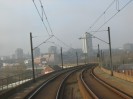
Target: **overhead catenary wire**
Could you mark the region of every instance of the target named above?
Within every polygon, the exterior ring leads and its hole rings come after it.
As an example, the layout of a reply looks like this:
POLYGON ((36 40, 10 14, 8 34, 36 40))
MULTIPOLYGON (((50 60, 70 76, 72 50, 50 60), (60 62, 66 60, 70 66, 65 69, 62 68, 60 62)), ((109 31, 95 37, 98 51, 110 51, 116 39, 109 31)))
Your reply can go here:
POLYGON ((133 1, 133 0, 131 0, 128 2, 120 9, 112 16, 105 22, 95 31, 98 31, 106 24, 113 18, 121 11, 129 4, 133 1))
POLYGON ((39 11, 35 2, 33 1, 35 0, 32 0, 36 9, 39 16, 47 32, 49 36, 49 38, 45 40, 45 41, 41 43, 32 50, 34 50, 40 46, 45 43, 54 36, 53 35, 53 33, 49 23, 48 19, 44 10, 41 0, 39 0, 41 5, 42 11, 42 17, 39 11), (50 34, 44 22, 43 18, 43 14, 44 14, 48 23, 50 30, 52 34, 52 35, 50 34))
POLYGON ((93 26, 94 27, 97 22, 101 19, 103 15, 105 15, 109 8, 116 2, 116 8, 117 12, 114 14, 106 21, 100 26, 99 27, 96 31, 98 31, 106 24, 112 19, 121 11, 129 4, 133 1, 133 0, 129 0, 121 9, 119 6, 119 1, 117 0, 113 0, 109 6, 107 8, 96 20, 90 27, 88 30, 89 32, 90 28, 91 30, 93 26))
POLYGON ((40 13, 35 2, 33 1, 35 0, 32 0, 35 7, 40 18, 43 24, 43 25, 45 28, 49 36, 50 36, 50 34, 46 26, 40 13))
POLYGON ((51 36, 47 39, 34 48, 32 49, 34 50, 40 46, 45 43, 53 37, 53 35, 51 36))
MULTIPOLYGON (((75 48, 72 48, 72 47, 68 45, 64 42, 55 36, 54 36, 57 40, 61 42, 67 47, 73 49, 75 48)), ((75 55, 74 53, 70 52, 71 54, 72 56, 72 54, 75 55)), ((58 45, 59 46, 61 47, 62 46, 58 45)), ((56 43, 55 45, 57 45, 56 43)), ((62 47, 62 48, 63 48, 64 47, 62 47)))
MULTIPOLYGON (((51 37, 54 37, 63 44, 67 47, 72 48, 71 46, 67 45, 64 41, 60 40, 57 36, 55 36, 53 32, 50 24, 48 20, 48 18, 44 9, 44 7, 41 0, 39 0, 41 7, 41 11, 43 12, 40 13, 37 6, 35 2, 34 1, 36 0, 32 0, 37 11, 39 15, 41 20, 43 23, 50 37, 49 39, 51 39, 51 37), (49 30, 51 31, 51 35, 48 30, 48 29, 45 24, 44 21, 44 17, 45 17, 48 24, 49 30), (42 14, 42 15, 41 16, 41 14, 42 14)), ((40 46, 46 42, 45 40, 44 42, 43 42, 36 47, 35 48, 39 47, 40 46)), ((74 48, 73 47, 73 49, 74 49, 74 48)))
POLYGON ((42 0, 39 0, 42 10, 42 17, 43 19, 43 14, 44 14, 47 22, 52 35, 53 35, 53 33, 50 23, 49 24, 48 18, 46 14, 45 10, 41 1, 42 0))
MULTIPOLYGON (((70 47, 70 46, 65 43, 56 36, 54 34, 51 27, 49 22, 48 19, 48 18, 45 11, 41 0, 39 0, 41 6, 42 12, 42 17, 41 15, 34 1, 35 0, 32 0, 35 6, 40 17, 43 23, 44 23, 43 18, 43 13, 45 17, 49 26, 50 32, 51 30, 52 37, 55 37, 58 41, 62 42, 65 46, 70 47)), ((51 36, 51 35, 50 34, 50 36, 51 36)))
POLYGON ((93 27, 94 27, 95 24, 100 20, 103 15, 105 15, 105 14, 110 7, 114 4, 116 0, 113 0, 111 3, 106 9, 94 22, 90 27, 88 30, 89 30, 93 27))
POLYGON ((64 42, 54 35, 53 37, 54 37, 63 44, 67 47, 72 48, 72 47, 68 45, 64 42))

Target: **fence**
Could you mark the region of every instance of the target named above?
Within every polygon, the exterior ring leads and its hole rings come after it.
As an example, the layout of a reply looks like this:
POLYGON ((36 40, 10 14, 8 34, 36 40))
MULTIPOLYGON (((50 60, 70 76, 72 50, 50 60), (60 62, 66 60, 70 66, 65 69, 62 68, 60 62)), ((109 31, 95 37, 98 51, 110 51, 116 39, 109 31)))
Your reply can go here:
MULTIPOLYGON (((133 76, 133 69, 132 69, 127 68, 129 69, 125 68, 121 69, 123 68, 119 69, 119 66, 121 65, 113 65, 113 71, 127 75, 132 76, 133 76)), ((112 66, 111 68, 109 64, 107 65, 102 65, 102 67, 108 70, 111 70, 112 66)), ((126 67, 126 66, 125 65, 125 67, 126 67)))
MULTIPOLYGON (((30 71, 20 74, 12 76, 6 78, 0 79, 0 93, 4 91, 6 91, 17 86, 26 82, 30 80, 32 80, 33 77, 32 72, 33 71, 30 71)), ((39 76, 40 72, 36 72, 35 76, 36 75, 37 78, 39 76)))
MULTIPOLYGON (((113 71, 113 76, 117 77, 121 79, 126 80, 132 82, 133 82, 133 76, 129 75, 128 76, 129 71, 130 71, 130 75, 131 73, 132 75, 133 71, 130 70, 122 70, 122 71, 121 73, 119 69, 119 73, 118 71, 113 71), (127 72, 122 72, 125 71, 127 72)), ((101 69, 106 73, 111 74, 111 71, 102 67, 101 69)))
POLYGON ((125 74, 126 75, 133 76, 133 69, 126 69, 124 70, 116 70, 116 72, 125 74))

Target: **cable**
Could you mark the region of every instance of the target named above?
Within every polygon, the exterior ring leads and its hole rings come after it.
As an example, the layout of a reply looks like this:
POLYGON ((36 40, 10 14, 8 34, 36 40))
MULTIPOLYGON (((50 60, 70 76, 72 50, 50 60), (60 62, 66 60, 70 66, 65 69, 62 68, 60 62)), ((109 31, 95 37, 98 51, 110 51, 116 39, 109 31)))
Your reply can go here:
POLYGON ((42 10, 42 18, 43 16, 43 12, 44 14, 46 19, 50 30, 53 36, 53 32, 49 22, 45 11, 42 3, 41 0, 39 0, 42 10))
POLYGON ((102 27, 106 24, 113 18, 121 11, 129 4, 133 1, 133 0, 131 0, 124 5, 120 10, 119 5, 119 1, 117 0, 113 0, 113 1, 107 8, 96 20, 91 26, 88 30, 92 28, 92 26, 93 28, 95 24, 100 20, 102 16, 106 14, 107 10, 116 2, 116 8, 117 12, 113 15, 99 27, 95 32, 99 31, 102 27))
POLYGON ((130 0, 127 4, 120 9, 112 16, 103 24, 96 30, 98 31, 99 30, 106 24, 113 18, 121 11, 129 4, 133 1, 133 0, 130 0))
POLYGON ((58 38, 54 35, 55 38, 63 44, 68 47, 70 47, 68 45, 58 38))
POLYGON ((67 47, 73 49, 75 48, 72 48, 72 47, 68 45, 64 42, 58 38, 54 35, 55 38, 67 47))
POLYGON ((49 36, 50 36, 50 35, 46 26, 43 20, 43 18, 42 18, 40 13, 34 1, 35 0, 32 0, 35 7, 37 11, 42 22, 49 36))
POLYGON ((90 27, 88 30, 92 28, 101 18, 107 11, 110 7, 114 4, 115 0, 113 0, 111 3, 102 14, 98 17, 90 27))
MULTIPOLYGON (((33 49, 35 49, 45 43, 47 43, 45 42, 51 38, 51 37, 55 37, 57 40, 61 42, 66 46, 72 48, 69 46, 61 40, 54 35, 53 36, 53 31, 52 30, 49 22, 45 11, 42 3, 41 0, 39 0, 41 6, 42 12, 42 17, 41 15, 34 1, 34 0, 33 1, 33 2, 38 13, 41 19, 41 20, 46 28, 47 32, 49 33, 45 24, 44 23, 43 18, 43 14, 45 17, 47 22, 52 35, 49 34, 50 38, 49 38, 40 44, 36 47, 33 49)), ((58 44, 58 46, 59 46, 59 45, 58 44)))
POLYGON ((40 46, 45 43, 50 39, 54 36, 53 35, 51 36, 43 42, 34 48, 32 49, 34 50, 40 46))
MULTIPOLYGON (((33 49, 34 50, 43 44, 47 42, 47 41, 53 37, 54 37, 63 44, 68 47, 73 49, 75 49, 71 47, 65 43, 64 42, 54 35, 53 36, 53 32, 49 22, 45 11, 42 3, 41 0, 39 0, 41 6, 42 12, 42 17, 41 15, 34 1, 34 0, 33 1, 33 2, 38 13, 40 17, 42 22, 43 22, 43 24, 45 27, 50 37, 43 42, 33 49), (43 17, 46 16, 45 17, 47 22, 52 35, 50 35, 46 26, 44 23, 43 17), (43 16, 43 15, 44 15, 45 16, 43 16)), ((53 44, 58 45, 56 46, 62 47, 54 42, 53 44)), ((52 42, 51 41, 51 43, 52 43, 52 42)))

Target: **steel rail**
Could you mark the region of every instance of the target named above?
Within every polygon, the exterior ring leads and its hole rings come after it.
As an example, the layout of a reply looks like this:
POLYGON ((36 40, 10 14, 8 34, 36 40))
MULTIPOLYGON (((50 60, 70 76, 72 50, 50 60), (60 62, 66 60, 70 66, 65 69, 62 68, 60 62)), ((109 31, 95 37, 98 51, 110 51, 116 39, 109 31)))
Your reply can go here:
MULTIPOLYGON (((29 96, 28 95, 28 99, 32 99, 34 96, 38 94, 40 90, 50 82, 60 75, 59 73, 58 75, 56 75, 49 79, 45 82, 38 88, 29 96)), ((62 73, 61 72, 61 74, 62 74, 62 73)))
POLYGON ((72 71, 68 74, 67 75, 62 81, 59 87, 56 95, 56 99, 63 99, 59 97, 61 97, 61 90, 65 82, 68 78, 68 77, 74 73, 75 72, 83 68, 79 68, 77 69, 72 71))
POLYGON ((80 75, 80 78, 83 83, 83 84, 92 97, 92 98, 97 99, 99 99, 92 90, 88 87, 83 78, 83 74, 86 70, 87 69, 89 68, 84 68, 86 69, 83 69, 80 75))
POLYGON ((44 87, 49 83, 61 75, 67 72, 69 72, 78 68, 81 68, 79 67, 75 68, 69 69, 54 76, 50 78, 41 85, 31 94, 25 97, 27 98, 24 99, 33 99, 43 88, 44 87))
POLYGON ((108 89, 113 91, 113 92, 117 94, 123 98, 128 99, 133 99, 133 97, 124 92, 113 86, 101 79, 97 76, 96 76, 94 72, 94 68, 92 68, 91 71, 91 75, 100 83, 104 86, 108 88, 108 89))

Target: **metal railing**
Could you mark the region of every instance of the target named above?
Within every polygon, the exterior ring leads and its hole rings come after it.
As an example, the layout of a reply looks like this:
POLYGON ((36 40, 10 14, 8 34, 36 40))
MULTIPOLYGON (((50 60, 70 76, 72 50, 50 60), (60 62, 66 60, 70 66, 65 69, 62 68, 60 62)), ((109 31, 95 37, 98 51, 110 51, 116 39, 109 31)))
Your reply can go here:
MULTIPOLYGON (((32 76, 32 71, 30 71, 16 75, 7 77, 7 78, 0 79, 0 93, 4 91, 8 90, 15 87, 28 81, 32 80, 33 74, 32 76)), ((36 78, 39 76, 40 72, 36 72, 35 76, 36 74, 36 78)))
MULTIPOLYGON (((120 70, 119 66, 120 68, 120 64, 116 65, 113 65, 113 71, 120 73, 122 73, 126 75, 133 76, 133 69, 132 69, 128 68, 130 69, 125 68, 121 68, 120 70)), ((102 65, 105 69, 111 70, 110 65, 104 65, 106 64, 102 65)), ((125 67, 126 67, 126 66, 125 65, 125 67)))

